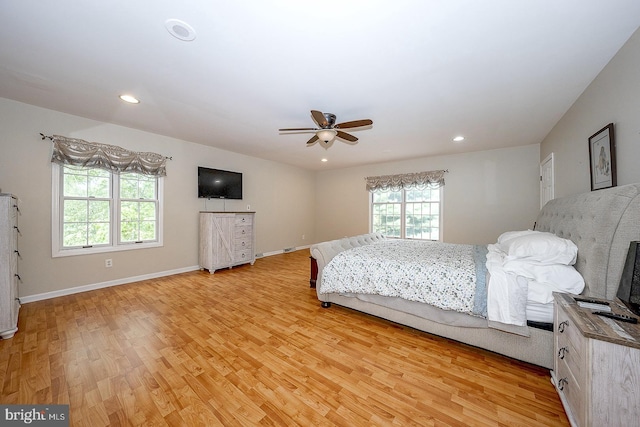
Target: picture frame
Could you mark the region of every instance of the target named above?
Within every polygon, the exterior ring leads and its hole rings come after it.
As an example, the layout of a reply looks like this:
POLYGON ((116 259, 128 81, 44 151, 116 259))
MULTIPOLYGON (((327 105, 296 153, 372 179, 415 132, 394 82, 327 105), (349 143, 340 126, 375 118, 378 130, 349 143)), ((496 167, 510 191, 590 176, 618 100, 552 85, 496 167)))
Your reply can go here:
POLYGON ((591 191, 613 187, 617 185, 616 172, 615 142, 614 135, 614 124, 610 123, 588 138, 589 144, 591 187, 591 191))

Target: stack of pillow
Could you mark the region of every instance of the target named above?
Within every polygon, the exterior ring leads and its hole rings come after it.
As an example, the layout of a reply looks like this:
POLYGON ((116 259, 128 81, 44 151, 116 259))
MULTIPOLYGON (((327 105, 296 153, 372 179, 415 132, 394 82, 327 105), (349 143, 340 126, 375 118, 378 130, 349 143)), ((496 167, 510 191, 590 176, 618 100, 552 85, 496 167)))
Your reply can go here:
POLYGON ((496 244, 488 245, 489 252, 487 258, 487 262, 501 263, 503 269, 507 272, 526 278, 528 282, 528 300, 534 302, 542 304, 552 303, 553 299, 552 292, 565 292, 579 295, 583 290, 585 285, 583 277, 573 266, 576 261, 578 248, 571 240, 561 238, 551 233, 528 230, 507 232, 500 235, 496 244))

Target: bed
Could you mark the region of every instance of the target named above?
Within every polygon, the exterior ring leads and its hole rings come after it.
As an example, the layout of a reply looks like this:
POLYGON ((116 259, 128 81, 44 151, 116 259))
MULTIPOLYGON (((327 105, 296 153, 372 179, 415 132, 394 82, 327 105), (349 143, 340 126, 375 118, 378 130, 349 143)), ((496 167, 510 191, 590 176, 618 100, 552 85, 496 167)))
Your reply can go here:
MULTIPOLYGON (((333 303, 379 317, 423 331, 489 350, 520 360, 548 368, 553 368, 553 333, 547 322, 533 321, 527 317, 524 326, 502 325, 477 315, 441 308, 422 302, 408 300, 402 297, 327 291, 323 283, 323 271, 337 255, 348 250, 371 245, 371 249, 388 240, 383 235, 373 233, 313 244, 310 251, 317 264, 317 295, 323 306, 328 307, 333 303)), ((541 210, 532 229, 536 232, 549 233, 573 243, 577 249, 577 255, 573 266, 585 282, 581 295, 614 300, 630 241, 640 240, 640 183, 616 187, 555 199, 546 204, 541 210)), ((536 318, 536 310, 527 306, 526 310, 520 305, 526 316, 536 318)), ((489 275, 486 285, 491 294, 493 277, 489 275)), ((326 270, 329 277, 332 266, 326 270)))

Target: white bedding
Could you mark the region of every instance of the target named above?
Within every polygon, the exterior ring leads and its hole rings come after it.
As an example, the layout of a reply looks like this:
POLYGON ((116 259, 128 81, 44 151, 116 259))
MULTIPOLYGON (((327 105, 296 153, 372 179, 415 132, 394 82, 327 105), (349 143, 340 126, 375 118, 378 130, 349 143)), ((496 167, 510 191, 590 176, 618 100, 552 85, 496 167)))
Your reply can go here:
POLYGON ((501 236, 496 244, 487 246, 486 259, 478 250, 479 246, 398 239, 390 239, 346 250, 337 254, 324 268, 318 291, 320 295, 333 293, 346 296, 380 296, 427 304, 446 311, 452 311, 486 318, 488 326, 500 328, 507 325, 526 328, 527 320, 552 323, 552 292, 557 291, 579 294, 584 286, 584 278, 569 263, 575 262, 577 251, 573 243, 546 233, 527 230, 519 232, 508 232, 501 236), (477 265, 486 263, 486 270, 480 271, 477 265), (485 286, 485 275, 490 277, 489 287, 485 286))
POLYGON ((553 323, 553 319, 554 309, 553 303, 539 303, 531 301, 528 301, 526 307, 526 312, 527 320, 530 321, 544 323, 553 323))
MULTIPOLYGON (((475 304, 478 264, 482 265, 484 271, 484 252, 477 261, 476 246, 467 245, 397 239, 389 239, 372 244, 353 248, 339 253, 325 266, 320 284, 319 293, 357 294, 380 295, 390 297, 398 297, 406 300, 424 303, 446 310, 452 310, 473 315, 478 314, 475 304)), ((480 280, 484 284, 484 272, 480 280)))
POLYGON ((579 295, 585 287, 584 279, 572 265, 576 262, 577 248, 572 241, 558 237, 550 233, 527 230, 515 232, 508 232, 501 235, 496 244, 488 245, 487 268, 491 277, 490 285, 487 292, 487 304, 488 320, 521 326, 526 325, 527 320, 539 321, 540 317, 548 319, 548 307, 544 316, 540 315, 543 306, 549 307, 553 300, 552 292, 567 292, 579 295))

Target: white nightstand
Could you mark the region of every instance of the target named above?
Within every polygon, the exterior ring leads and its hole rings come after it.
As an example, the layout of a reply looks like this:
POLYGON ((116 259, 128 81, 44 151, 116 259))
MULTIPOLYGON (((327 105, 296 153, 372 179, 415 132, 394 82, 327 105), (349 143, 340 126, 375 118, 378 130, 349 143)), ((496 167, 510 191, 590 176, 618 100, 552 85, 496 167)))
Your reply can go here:
MULTIPOLYGON (((554 343, 555 359, 552 380, 555 385, 572 426, 640 426, 640 324, 627 323, 610 319, 593 314, 593 310, 580 307, 570 294, 554 293, 554 343)), ((608 301, 613 313, 632 315, 619 300, 608 301)))

